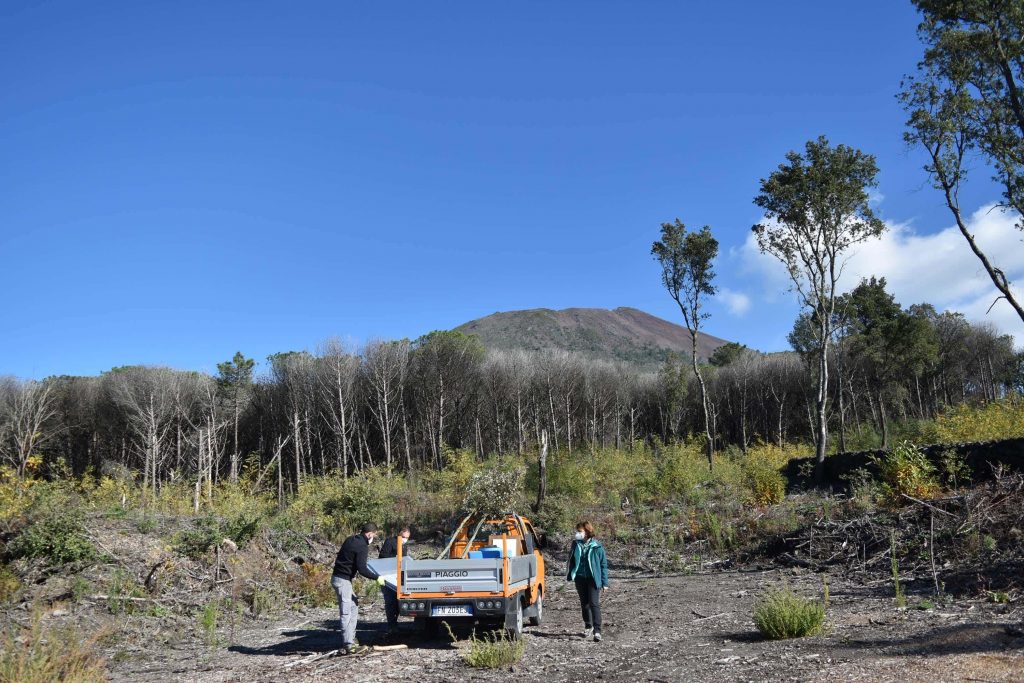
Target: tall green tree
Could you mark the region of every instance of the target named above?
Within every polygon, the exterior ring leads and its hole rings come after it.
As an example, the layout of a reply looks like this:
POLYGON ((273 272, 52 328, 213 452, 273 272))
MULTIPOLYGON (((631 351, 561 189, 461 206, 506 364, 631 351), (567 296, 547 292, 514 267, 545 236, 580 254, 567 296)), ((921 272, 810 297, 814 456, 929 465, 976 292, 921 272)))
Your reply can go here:
POLYGON ((887 290, 885 280, 872 277, 861 282, 854 290, 844 297, 847 301, 845 307, 850 313, 852 324, 851 346, 853 355, 861 362, 877 396, 882 434, 882 448, 889 447, 889 424, 886 407, 901 384, 920 377, 923 372, 937 361, 937 342, 934 331, 926 318, 904 311, 887 290))
POLYGON ((707 387, 698 363, 697 340, 701 323, 711 316, 704 309, 707 298, 715 294, 713 262, 718 253, 719 245, 707 225, 697 232, 688 232, 684 224, 677 218, 673 223, 663 223, 661 227, 661 240, 652 244, 652 254, 661 265, 663 285, 679 307, 691 337, 691 365, 699 386, 704 422, 706 457, 712 470, 714 452, 707 387))
POLYGON ((925 46, 924 59, 919 63, 917 75, 905 79, 899 96, 909 116, 905 138, 909 144, 922 146, 929 158, 925 168, 937 189, 942 190, 945 202, 968 245, 983 266, 1000 295, 994 303, 1004 298, 1024 321, 1024 307, 1014 294, 1013 285, 1004 272, 983 252, 964 221, 959 198, 972 158, 979 156, 992 167, 994 180, 1002 187, 1003 206, 1018 213, 1018 229, 1024 230, 1024 45, 1024 4, 1017 0, 913 0, 923 16, 918 32, 925 46))
POLYGON ((216 379, 218 391, 228 404, 232 414, 233 432, 233 447, 230 459, 230 467, 229 476, 232 483, 237 482, 240 462, 239 441, 239 423, 246 401, 251 397, 253 372, 256 361, 245 357, 241 352, 236 352, 231 360, 217 364, 218 374, 216 379))
POLYGON ((732 364, 744 356, 744 353, 749 350, 745 345, 734 342, 728 342, 715 349, 708 361, 711 365, 718 367, 724 367, 732 364))
POLYGON ((792 151, 786 155, 786 162, 761 183, 760 192, 753 202, 764 210, 765 221, 752 227, 760 250, 777 258, 785 267, 801 304, 815 323, 813 330, 817 361, 816 427, 815 431, 817 474, 820 482, 827 444, 828 356, 835 318, 837 291, 846 253, 857 244, 878 236, 884 231, 885 225, 874 213, 869 203, 868 190, 876 186, 878 169, 874 157, 845 145, 832 146, 825 137, 806 142, 804 154, 792 151))

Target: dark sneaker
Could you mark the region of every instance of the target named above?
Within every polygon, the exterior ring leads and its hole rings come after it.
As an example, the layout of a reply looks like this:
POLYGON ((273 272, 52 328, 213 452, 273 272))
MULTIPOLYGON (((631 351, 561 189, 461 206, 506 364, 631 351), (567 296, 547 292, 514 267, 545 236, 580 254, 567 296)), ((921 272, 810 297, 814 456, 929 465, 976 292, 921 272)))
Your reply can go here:
POLYGON ((602 636, 600 632, 596 632, 593 634, 593 638, 594 642, 601 642, 602 640, 602 636))
POLYGON ((370 648, 364 645, 357 644, 353 644, 345 648, 346 655, 361 655, 366 653, 370 651, 370 648))

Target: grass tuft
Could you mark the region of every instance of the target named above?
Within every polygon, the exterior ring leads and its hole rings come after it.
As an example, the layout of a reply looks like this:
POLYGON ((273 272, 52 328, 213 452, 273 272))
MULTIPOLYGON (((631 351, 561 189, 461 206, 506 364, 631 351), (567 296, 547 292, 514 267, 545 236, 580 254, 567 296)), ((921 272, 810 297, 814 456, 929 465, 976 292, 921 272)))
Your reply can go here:
POLYGON ((767 638, 775 640, 817 635, 823 631, 825 608, 820 602, 796 596, 789 588, 768 591, 755 605, 753 619, 756 627, 767 638))
POLYGON ((525 641, 508 635, 506 631, 501 630, 478 637, 474 633, 470 635, 469 646, 462 655, 463 660, 469 667, 495 669, 513 665, 521 659, 525 652, 525 641))

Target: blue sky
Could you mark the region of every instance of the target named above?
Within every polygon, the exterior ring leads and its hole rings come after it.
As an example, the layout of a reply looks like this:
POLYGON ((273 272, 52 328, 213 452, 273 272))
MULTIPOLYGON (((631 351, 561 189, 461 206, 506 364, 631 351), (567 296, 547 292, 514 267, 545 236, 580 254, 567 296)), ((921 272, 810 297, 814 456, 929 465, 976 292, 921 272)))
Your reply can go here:
MULTIPOLYGON (((901 142, 903 114, 893 96, 921 55, 910 2, 562 3, 73 3, 10 1, 0 4, 0 240, 5 313, 0 320, 0 375, 94 374, 120 364, 143 363, 209 370, 238 350, 260 360, 276 350, 313 349, 324 338, 412 337, 505 309, 632 306, 678 321, 648 251, 661 223, 677 217, 695 228, 708 223, 723 244, 717 270, 724 295, 713 306, 708 332, 766 350, 782 349, 796 309, 772 268, 752 254, 747 236, 760 215, 752 201, 759 183, 791 149, 820 134, 875 154, 881 168, 878 210, 896 229, 892 250, 871 257, 862 268, 884 263, 907 297, 932 295, 977 317, 985 283, 958 293, 936 292, 905 265, 934 246, 952 221, 920 170, 924 159, 901 142)), ((963 199, 972 212, 998 197, 981 173, 963 199)), ((964 271, 942 279, 979 277, 971 261, 955 260, 964 271)), ((1012 231, 1005 220, 992 233, 1005 243, 1012 231)), ((992 321, 1014 333, 1013 319, 997 314, 992 321)))

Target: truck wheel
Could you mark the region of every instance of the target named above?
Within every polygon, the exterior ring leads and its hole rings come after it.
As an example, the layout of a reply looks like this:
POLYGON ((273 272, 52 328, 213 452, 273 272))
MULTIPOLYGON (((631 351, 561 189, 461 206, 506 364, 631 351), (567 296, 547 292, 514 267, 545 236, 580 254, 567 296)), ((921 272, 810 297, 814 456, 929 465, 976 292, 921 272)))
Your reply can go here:
POLYGON ((539 595, 535 604, 535 614, 529 618, 529 626, 540 626, 543 618, 543 595, 539 595))
POLYGON ((522 602, 517 598, 515 601, 516 608, 514 613, 506 615, 505 624, 505 628, 509 637, 513 639, 518 639, 523 633, 524 620, 522 602))

